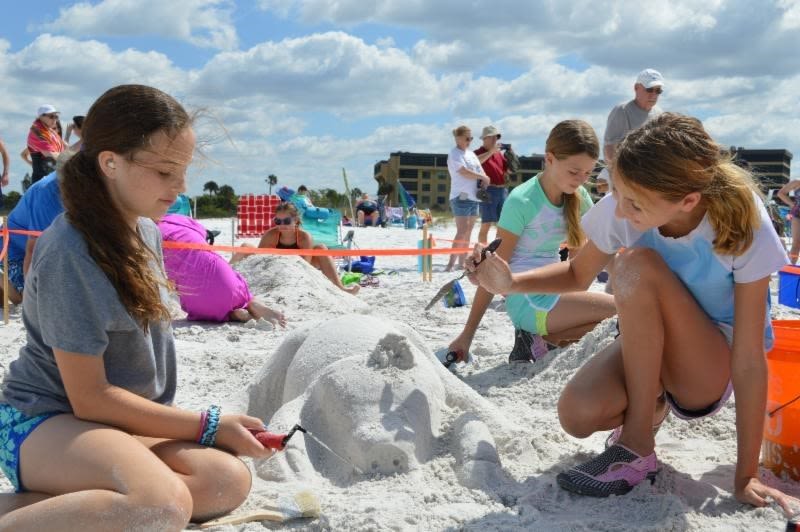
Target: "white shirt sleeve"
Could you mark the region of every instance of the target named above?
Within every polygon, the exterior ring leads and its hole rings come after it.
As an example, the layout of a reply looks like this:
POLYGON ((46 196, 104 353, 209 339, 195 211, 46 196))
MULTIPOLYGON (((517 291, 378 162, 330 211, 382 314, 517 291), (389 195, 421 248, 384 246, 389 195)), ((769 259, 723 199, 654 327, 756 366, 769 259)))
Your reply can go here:
POLYGON ((617 218, 615 214, 616 202, 612 195, 606 195, 587 212, 582 218, 582 225, 585 233, 598 249, 607 254, 616 254, 620 248, 629 246, 637 241, 643 233, 634 229, 623 219, 617 218))
POLYGON ((465 152, 459 149, 453 149, 450 153, 447 160, 448 170, 452 177, 458 176, 459 177, 463 177, 459 171, 462 167, 466 167, 465 152))
POLYGON ((773 227, 768 213, 761 199, 757 197, 755 198, 760 213, 761 223, 760 227, 755 230, 752 244, 745 253, 733 259, 733 275, 735 283, 747 283, 756 281, 772 274, 790 262, 781 241, 773 227))

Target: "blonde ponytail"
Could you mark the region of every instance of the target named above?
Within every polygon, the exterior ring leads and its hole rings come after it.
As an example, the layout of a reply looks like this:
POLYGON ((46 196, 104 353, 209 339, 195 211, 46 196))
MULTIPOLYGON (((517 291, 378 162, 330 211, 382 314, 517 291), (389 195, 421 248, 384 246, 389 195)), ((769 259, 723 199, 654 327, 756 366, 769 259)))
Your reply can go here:
POLYGON ((675 113, 663 113, 627 135, 618 148, 614 162, 614 177, 628 184, 658 193, 667 201, 678 202, 692 192, 701 193, 701 205, 706 206, 709 222, 715 232, 714 251, 724 255, 741 255, 752 245, 755 230, 760 226, 761 220, 756 198, 762 196, 751 174, 733 163, 730 156, 707 133, 698 119, 675 113))

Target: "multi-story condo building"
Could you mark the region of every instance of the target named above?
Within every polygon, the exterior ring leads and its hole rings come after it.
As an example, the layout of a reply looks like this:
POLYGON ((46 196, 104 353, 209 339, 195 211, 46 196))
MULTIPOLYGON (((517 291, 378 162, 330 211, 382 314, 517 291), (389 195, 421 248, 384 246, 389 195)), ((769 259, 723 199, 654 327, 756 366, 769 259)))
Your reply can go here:
MULTIPOLYGON (((447 210, 449 202, 450 182, 447 166, 447 154, 399 152, 392 152, 388 160, 380 161, 374 165, 374 177, 378 184, 380 194, 386 194, 390 204, 399 205, 397 184, 399 181, 420 207, 447 210)), ((746 161, 766 190, 779 188, 790 179, 791 152, 784 149, 750 149, 731 147, 731 152, 737 161, 746 161)), ((518 172, 510 176, 509 189, 521 184, 542 170, 544 165, 544 155, 534 154, 530 156, 520 156, 520 167, 518 172)), ((592 177, 599 172, 603 165, 600 161, 592 177)), ((594 188, 591 182, 586 185, 594 193, 594 188)))

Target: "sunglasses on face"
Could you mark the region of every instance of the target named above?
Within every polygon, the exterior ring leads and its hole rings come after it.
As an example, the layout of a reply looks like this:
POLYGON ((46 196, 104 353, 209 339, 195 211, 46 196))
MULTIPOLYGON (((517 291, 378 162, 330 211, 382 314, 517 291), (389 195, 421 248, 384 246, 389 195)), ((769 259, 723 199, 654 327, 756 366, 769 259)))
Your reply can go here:
POLYGON ((654 93, 659 94, 659 95, 663 93, 663 89, 660 87, 653 87, 649 88, 645 88, 646 92, 650 93, 654 93))
POLYGON ((58 115, 56 114, 44 114, 43 117, 46 117, 52 119, 58 119, 58 115))
POLYGON ((288 225, 292 223, 293 221, 293 217, 289 216, 290 217, 281 218, 275 217, 273 220, 275 225, 288 225))
POLYGON ((468 141, 472 141, 473 139, 473 137, 471 136, 464 136, 463 138, 468 141))

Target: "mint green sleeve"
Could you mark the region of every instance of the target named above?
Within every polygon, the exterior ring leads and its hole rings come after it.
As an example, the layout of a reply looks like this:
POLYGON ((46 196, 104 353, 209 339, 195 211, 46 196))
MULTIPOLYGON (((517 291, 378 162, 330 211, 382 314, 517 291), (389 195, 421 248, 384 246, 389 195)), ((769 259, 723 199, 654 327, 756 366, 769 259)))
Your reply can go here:
POLYGON ((528 201, 520 194, 514 194, 519 188, 511 192, 503 205, 499 221, 498 222, 498 227, 502 228, 516 235, 521 235, 531 216, 525 214, 532 210, 528 207, 528 201))
POLYGON ((582 186, 578 188, 578 193, 581 201, 581 205, 580 210, 581 215, 585 214, 594 204, 590 194, 585 187, 582 186))

